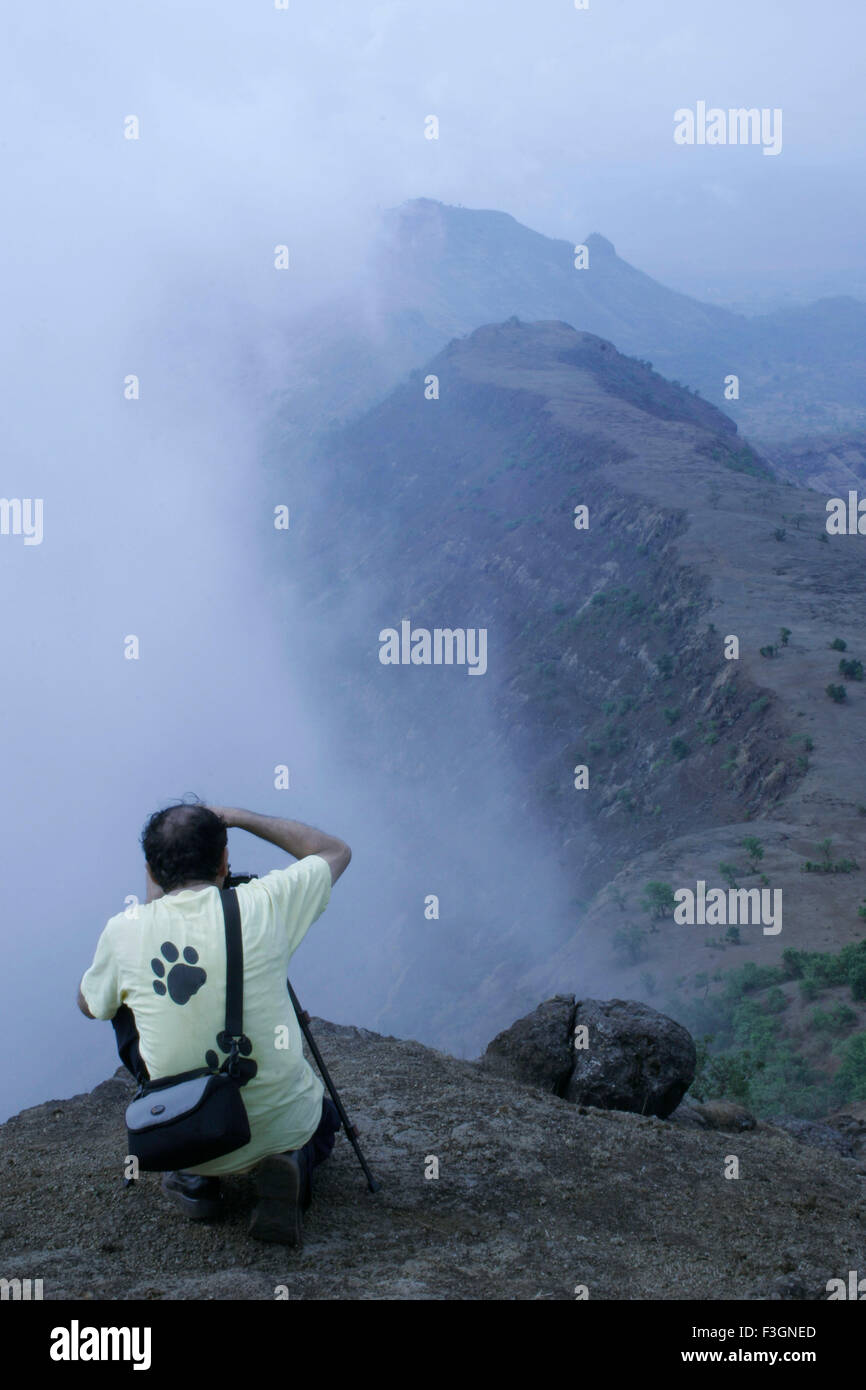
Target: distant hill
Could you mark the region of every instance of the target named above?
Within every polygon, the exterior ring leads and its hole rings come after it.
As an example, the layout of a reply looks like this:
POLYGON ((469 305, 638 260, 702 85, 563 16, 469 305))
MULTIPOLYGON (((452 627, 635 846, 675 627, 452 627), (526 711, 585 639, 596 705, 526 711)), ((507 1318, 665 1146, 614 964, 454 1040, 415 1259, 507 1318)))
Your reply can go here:
POLYGON ((575 270, 574 244, 532 231, 504 212, 448 206, 429 199, 417 199, 387 213, 358 300, 345 299, 329 313, 311 316, 299 336, 294 367, 296 378, 284 407, 286 419, 307 430, 326 420, 346 419, 372 404, 452 338, 515 315, 524 321, 558 320, 611 341, 621 353, 649 361, 662 375, 695 389, 738 423, 745 436, 761 441, 866 428, 866 303, 839 296, 751 318, 673 291, 618 257, 612 243, 599 234, 586 235, 589 268, 575 270), (725 379, 733 373, 741 379, 739 400, 725 398, 725 379))
POLYGON ((420 198, 390 214, 387 255, 381 262, 382 297, 398 323, 401 313, 418 312, 431 332, 447 337, 514 315, 526 320, 562 319, 579 330, 609 338, 622 353, 649 359, 661 374, 695 388, 738 421, 744 433, 756 439, 866 425, 866 304, 851 298, 828 298, 811 305, 748 318, 668 289, 618 257, 612 244, 598 233, 586 236, 590 267, 576 271, 573 245, 532 232, 506 213, 450 207, 420 198), (723 382, 730 372, 740 376, 740 401, 726 401, 723 382))
POLYGON ((862 490, 866 477, 866 429, 827 435, 807 436, 776 442, 768 442, 765 451, 778 475, 801 486, 813 489, 827 496, 846 496, 849 489, 862 490))

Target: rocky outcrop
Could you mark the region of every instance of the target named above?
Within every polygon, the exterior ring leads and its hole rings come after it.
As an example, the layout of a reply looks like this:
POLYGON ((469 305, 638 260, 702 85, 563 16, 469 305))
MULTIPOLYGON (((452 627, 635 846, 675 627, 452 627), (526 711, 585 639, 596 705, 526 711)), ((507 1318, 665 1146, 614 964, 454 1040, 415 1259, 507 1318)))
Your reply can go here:
POLYGON ((157 1173, 124 1188, 124 1108, 134 1087, 123 1072, 89 1093, 32 1107, 0 1126, 0 1268, 7 1279, 42 1278, 45 1299, 120 1300, 411 1300, 574 1301, 576 1284, 585 1285, 590 1300, 656 1300, 826 1297, 827 1280, 866 1267, 866 1201, 852 1161, 762 1127, 728 1139, 637 1114, 577 1107, 556 1096, 413 1042, 312 1019, 312 1027, 382 1191, 371 1196, 345 1135, 318 1175, 302 1251, 257 1244, 248 1235, 253 1183, 247 1175, 225 1180, 225 1215, 214 1225, 186 1222, 161 1193, 157 1173), (763 1177, 734 1184, 725 1178, 724 1154, 735 1151, 745 1173, 763 1177))
POLYGON ((781 1117, 773 1120, 773 1126, 784 1130, 803 1143, 835 1153, 843 1157, 852 1158, 858 1157, 858 1147, 853 1136, 842 1132, 829 1124, 792 1117, 781 1117))
POLYGON ((649 1006, 635 1001, 575 1000, 573 996, 556 995, 494 1038, 479 1063, 498 1075, 534 1085, 574 1103, 666 1118, 676 1109, 694 1077, 696 1061, 695 1045, 686 1029, 649 1006))
POLYGON ((561 1096, 570 1077, 574 1063, 573 1040, 574 996, 558 995, 542 1004, 495 1037, 484 1053, 481 1062, 484 1067, 497 1075, 537 1086, 542 1090, 561 1096))
POLYGON ((585 1034, 576 1036, 575 1063, 564 1096, 575 1103, 666 1118, 676 1109, 695 1076, 696 1048, 686 1028, 643 1003, 618 1000, 585 1000, 577 1005, 574 1022, 575 1031, 585 1028, 585 1034))
POLYGON ((225 1214, 212 1226, 184 1220, 161 1193, 157 1172, 124 1188, 124 1108, 134 1087, 124 1072, 86 1094, 34 1106, 0 1126, 0 1268, 7 1279, 43 1279, 45 1297, 90 1300, 417 1300, 574 1301, 574 1284, 584 1284, 592 1301, 826 1297, 827 1280, 866 1266, 866 1200, 852 1161, 762 1126, 721 1143, 712 1131, 684 1129, 647 1115, 585 1108, 420 1044, 313 1019, 313 1031, 382 1189, 372 1196, 343 1133, 317 1178, 302 1251, 256 1243, 247 1233, 254 1192, 249 1175, 224 1180, 225 1214), (724 1156, 733 1146, 745 1172, 764 1177, 735 1184, 724 1177, 724 1156))
POLYGON ((757 1122, 755 1116, 745 1107, 737 1103, 723 1100, 711 1100, 703 1103, 693 1103, 691 1109, 700 1116, 706 1128, 733 1133, 739 1133, 755 1129, 757 1122))

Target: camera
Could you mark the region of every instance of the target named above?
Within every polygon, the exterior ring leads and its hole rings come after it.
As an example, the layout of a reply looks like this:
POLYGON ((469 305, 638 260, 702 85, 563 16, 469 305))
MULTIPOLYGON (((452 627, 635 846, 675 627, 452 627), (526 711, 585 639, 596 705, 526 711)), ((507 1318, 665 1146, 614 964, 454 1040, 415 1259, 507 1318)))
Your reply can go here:
POLYGON ((223 885, 223 889, 230 889, 258 878, 259 876, 255 874, 232 874, 230 864, 223 885))

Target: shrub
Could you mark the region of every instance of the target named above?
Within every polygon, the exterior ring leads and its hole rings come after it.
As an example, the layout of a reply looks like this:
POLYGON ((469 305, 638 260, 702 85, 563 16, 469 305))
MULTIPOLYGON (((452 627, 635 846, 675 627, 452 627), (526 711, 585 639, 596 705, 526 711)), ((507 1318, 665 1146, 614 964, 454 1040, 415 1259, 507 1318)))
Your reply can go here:
POLYGON ((834 702, 839 703, 844 702, 847 697, 847 692, 844 686, 830 683, 825 689, 825 692, 834 702))
POLYGON ((842 1063, 834 1079, 834 1083, 840 1101, 855 1101, 866 1100, 866 1033, 861 1032, 847 1041, 842 1051, 842 1063))
POLYGON ((753 962, 746 962, 742 967, 729 973, 725 981, 724 994, 727 999, 735 999, 744 994, 767 988, 783 982, 785 978, 785 972, 777 966, 763 966, 753 962))
POLYGON ((866 1000, 866 961, 862 961, 854 965, 851 969, 848 976, 852 998, 859 1001, 866 1000))
POLYGON ((829 1010, 814 1009, 811 1020, 811 1026, 818 1031, 833 1032, 841 1032, 847 1030, 858 1018, 856 1012, 844 1003, 839 1003, 829 1010))
POLYGON ((845 679, 863 681, 863 666, 861 661, 857 660, 847 660, 840 660, 838 669, 845 679))
POLYGON ((747 1101, 749 1096, 749 1081, 754 1071, 755 1061, 747 1051, 711 1056, 708 1049, 713 1037, 707 1037, 696 1043, 697 1061, 695 1076, 689 1091, 698 1101, 727 1098, 742 1102, 747 1101))
POLYGON ((802 741, 803 747, 806 752, 810 752, 814 750, 814 740, 808 735, 798 735, 797 737, 802 741))
POLYGON ((645 887, 644 896, 641 900, 641 905, 650 915, 653 919, 671 916, 676 905, 676 901, 672 885, 659 881, 651 881, 645 887))
POLYGON ((847 642, 840 638, 836 638, 829 644, 831 649, 841 651, 845 651, 847 648, 847 642))
POLYGON ((801 871, 811 873, 849 873, 859 869, 859 864, 852 859, 845 858, 832 862, 829 857, 829 849, 823 847, 831 845, 829 840, 819 845, 819 849, 824 849, 825 857, 821 862, 806 860, 801 866, 801 871))
POLYGON ((645 957, 646 951, 646 930, 634 924, 630 924, 626 927, 619 929, 614 935, 613 941, 614 951, 621 962, 628 964, 635 964, 645 957))
POLYGON ((778 986, 773 986, 766 994, 763 1001, 763 1008, 769 1013, 779 1013, 784 1011, 788 1006, 788 999, 778 986))
POLYGON ((676 737, 671 742, 671 754, 678 760, 683 760, 688 756, 691 750, 688 744, 681 737, 676 737))
POLYGON ((757 872, 757 866, 764 856, 764 849, 759 839, 753 836, 748 836, 741 842, 742 846, 746 851, 751 863, 753 870, 757 872))

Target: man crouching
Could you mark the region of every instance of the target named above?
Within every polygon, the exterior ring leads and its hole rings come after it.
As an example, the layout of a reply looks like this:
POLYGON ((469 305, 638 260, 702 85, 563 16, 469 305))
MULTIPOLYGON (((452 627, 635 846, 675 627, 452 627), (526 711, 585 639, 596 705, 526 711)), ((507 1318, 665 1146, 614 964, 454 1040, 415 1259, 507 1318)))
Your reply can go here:
POLYGON ((243 939, 244 1031, 253 1048, 239 1063, 251 1138, 242 1148, 189 1170, 163 1174, 161 1188, 190 1219, 211 1220, 222 1208, 220 1176, 253 1170, 257 1201, 249 1232, 257 1239, 298 1246, 302 1243, 302 1213, 312 1197, 312 1170, 330 1155, 341 1119, 303 1055, 301 1032, 285 985, 290 958, 328 903, 332 886, 350 863, 351 851, 343 841, 301 823, 235 808, 183 803, 155 812, 140 838, 147 866, 147 904, 112 917, 101 934, 92 964, 81 981, 78 1004, 87 1017, 113 1021, 120 1059, 139 1082, 221 1064, 226 1054, 220 1045, 225 1022, 226 954, 220 891, 228 871, 227 827, 246 830, 290 854, 297 862, 236 887, 243 939))

